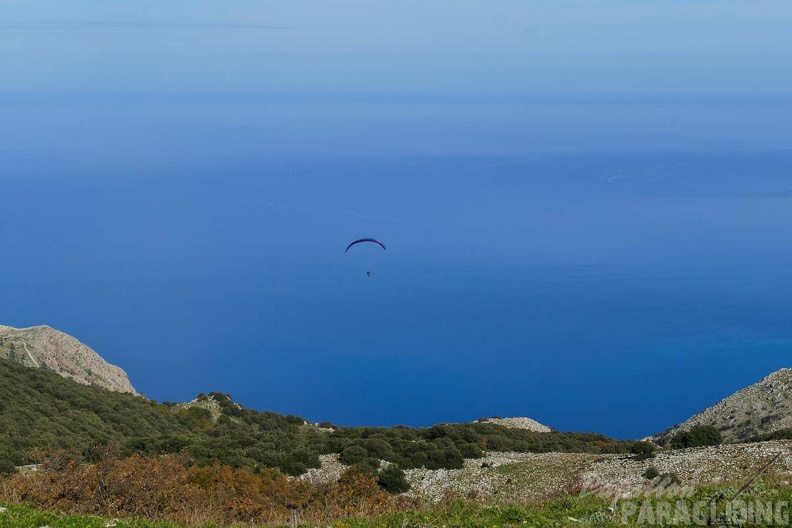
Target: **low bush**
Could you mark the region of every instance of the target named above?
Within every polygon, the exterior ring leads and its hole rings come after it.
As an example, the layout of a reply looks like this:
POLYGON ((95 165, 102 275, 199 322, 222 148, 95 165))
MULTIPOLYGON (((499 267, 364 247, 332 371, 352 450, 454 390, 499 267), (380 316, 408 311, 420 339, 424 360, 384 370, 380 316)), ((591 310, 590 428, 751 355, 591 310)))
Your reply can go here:
POLYGON ((714 426, 708 425, 697 425, 686 431, 681 431, 674 435, 671 440, 671 446, 675 449, 695 447, 701 447, 718 445, 722 443, 722 438, 721 434, 714 426))
POLYGON ((406 480, 404 471, 395 465, 390 465, 378 473, 378 485, 386 491, 392 494, 397 494, 409 491, 410 485, 408 481, 406 480))
POLYGON ((652 480, 659 476, 660 474, 659 470, 654 466, 649 466, 643 474, 644 477, 649 480, 652 480))

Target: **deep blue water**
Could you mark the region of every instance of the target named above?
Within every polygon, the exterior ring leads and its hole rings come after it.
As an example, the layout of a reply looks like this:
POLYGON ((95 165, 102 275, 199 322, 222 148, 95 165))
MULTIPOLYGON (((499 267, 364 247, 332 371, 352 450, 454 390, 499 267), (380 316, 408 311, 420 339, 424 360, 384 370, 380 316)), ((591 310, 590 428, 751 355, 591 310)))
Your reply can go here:
POLYGON ((690 2, 638 7, 610 0, 585 6, 532 3, 475 4, 339 3, 335 9, 247 2, 233 4, 145 2, 134 9, 83 0, 68 10, 52 2, 0 3, 0 62, 7 73, 0 78, 0 325, 47 324, 74 335, 126 370, 137 389, 158 400, 184 401, 212 389, 230 393, 244 405, 348 425, 430 424, 489 416, 528 416, 562 430, 591 430, 632 439, 662 430, 789 363, 792 284, 792 101, 788 68, 792 39, 779 21, 791 12, 785 3, 690 2), (374 235, 387 245, 368 280, 355 256, 342 253, 350 239, 374 235))

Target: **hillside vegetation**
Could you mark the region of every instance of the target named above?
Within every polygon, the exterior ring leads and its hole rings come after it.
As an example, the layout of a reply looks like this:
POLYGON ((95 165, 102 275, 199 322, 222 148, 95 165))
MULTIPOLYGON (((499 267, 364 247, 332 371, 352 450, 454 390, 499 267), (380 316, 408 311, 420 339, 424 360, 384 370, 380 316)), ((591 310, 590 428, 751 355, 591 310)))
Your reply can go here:
POLYGON ((31 461, 30 452, 33 448, 58 448, 83 450, 95 444, 122 440, 131 436, 164 434, 172 430, 188 430, 183 421, 164 407, 148 400, 125 393, 114 392, 94 386, 82 385, 44 369, 29 368, 7 360, 0 360, 0 468, 7 468, 9 463, 20 465, 31 461))
MULTIPOLYGON (((745 476, 771 461, 775 462, 756 489, 788 482, 792 464, 790 445, 785 441, 690 448, 718 441, 716 430, 710 426, 695 427, 674 437, 687 448, 657 452, 646 442, 618 441, 598 434, 547 432, 510 428, 488 421, 427 427, 347 428, 327 424, 311 425, 300 417, 246 409, 222 393, 201 394, 189 404, 159 403, 140 397, 76 383, 44 369, 33 369, 0 359, 0 474, 0 501, 13 505, 27 504, 64 513, 169 521, 191 526, 276 525, 392 526, 423 525, 470 526, 512 524, 565 526, 571 516, 584 523, 606 526, 620 522, 608 509, 609 497, 645 497, 667 481, 692 489, 702 485, 742 484, 745 476), (15 466, 34 462, 39 466, 16 471, 15 466)), ((84 525, 84 517, 62 517, 14 506, 0 521, 0 526, 41 526, 31 519, 52 519, 53 525, 84 525)))
POLYGON ((192 463, 202 466, 217 462, 236 468, 277 468, 287 474, 296 475, 320 466, 319 455, 339 453, 341 462, 374 471, 383 459, 404 468, 461 468, 465 458, 481 458, 483 451, 620 453, 632 450, 636 444, 591 433, 538 432, 508 428, 492 423, 447 424, 424 428, 397 427, 379 428, 320 427, 309 425, 303 418, 247 409, 233 402, 230 396, 220 393, 199 396, 199 402, 213 400, 221 409, 219 417, 213 417, 208 409, 197 405, 160 404, 143 398, 76 383, 43 369, 32 369, 0 359, 0 467, 7 471, 13 466, 36 462, 35 448, 46 449, 60 448, 84 455, 103 446, 111 446, 124 456, 135 454, 154 455, 182 453, 189 456, 192 463))
MULTIPOLYGON (((611 528, 628 526, 675 525, 687 526, 702 525, 770 527, 788 524, 787 509, 777 513, 759 509, 762 505, 785 504, 792 502, 792 487, 762 479, 737 496, 737 488, 727 485, 699 487, 683 498, 666 499, 649 496, 638 499, 621 499, 614 503, 606 497, 567 495, 539 502, 516 504, 482 504, 457 498, 436 506, 404 505, 399 509, 384 508, 371 512, 357 504, 336 518, 324 516, 316 517, 295 511, 280 519, 271 518, 255 526, 318 526, 338 528, 390 528, 443 526, 447 528, 510 527, 558 528, 576 526, 592 526, 611 528), (642 517, 636 510, 636 504, 653 512, 666 512, 666 522, 650 522, 654 517, 642 517), (714 505, 714 509, 704 508, 704 517, 697 519, 690 514, 702 503, 714 505), (662 509, 663 505, 673 504, 676 509, 662 509), (756 509, 743 511, 747 504, 756 509)), ((4 511, 0 507, 0 528, 26 528, 40 526, 56 526, 66 528, 98 528, 110 526, 121 528, 171 528, 233 526, 249 526, 251 523, 225 522, 205 511, 192 515, 168 516, 159 511, 153 521, 137 515, 133 520, 124 510, 118 515, 57 514, 28 506, 11 505, 4 511), (174 520, 159 520, 167 516, 174 520)))

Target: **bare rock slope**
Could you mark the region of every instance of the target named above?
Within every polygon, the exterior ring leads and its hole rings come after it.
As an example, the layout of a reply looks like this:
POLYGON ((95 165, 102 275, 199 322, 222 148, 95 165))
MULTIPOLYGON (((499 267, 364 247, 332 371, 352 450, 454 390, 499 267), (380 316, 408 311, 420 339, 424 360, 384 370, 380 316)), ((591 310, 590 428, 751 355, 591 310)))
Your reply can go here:
POLYGON ((711 425, 718 429, 726 442, 735 442, 747 440, 755 436, 774 432, 779 430, 792 428, 792 368, 784 368, 769 375, 757 383, 749 386, 735 393, 711 407, 695 415, 684 422, 656 436, 660 442, 664 442, 680 431, 685 431, 697 425, 711 425))
POLYGON ((529 430, 535 432, 552 432, 551 428, 540 423, 530 418, 524 417, 513 417, 509 418, 491 418, 477 420, 480 422, 490 423, 502 426, 508 428, 529 430))
POLYGON ((114 391, 137 394, 126 374, 122 369, 107 362, 93 350, 73 337, 47 326, 38 326, 21 329, 0 325, 0 358, 14 361, 30 367, 48 369, 83 384, 100 386, 114 391))

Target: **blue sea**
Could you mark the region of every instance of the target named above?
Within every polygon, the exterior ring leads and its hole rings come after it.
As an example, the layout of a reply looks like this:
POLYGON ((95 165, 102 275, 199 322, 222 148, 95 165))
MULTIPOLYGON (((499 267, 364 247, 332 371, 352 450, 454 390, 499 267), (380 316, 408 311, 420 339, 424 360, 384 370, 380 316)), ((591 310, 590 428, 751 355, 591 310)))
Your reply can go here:
POLYGON ((611 0, 586 3, 362 2, 313 3, 144 1, 131 5, 83 0, 71 3, 0 1, 0 324, 22 327, 46 324, 73 335, 128 372, 134 387, 156 401, 187 401, 201 392, 226 391, 245 406, 345 425, 427 425, 493 416, 528 416, 557 429, 636 438, 659 432, 789 363, 792 349, 792 68, 792 35, 784 23, 792 12, 788 2, 670 2, 640 5, 611 0), (347 243, 374 236, 387 247, 363 264, 347 243))

